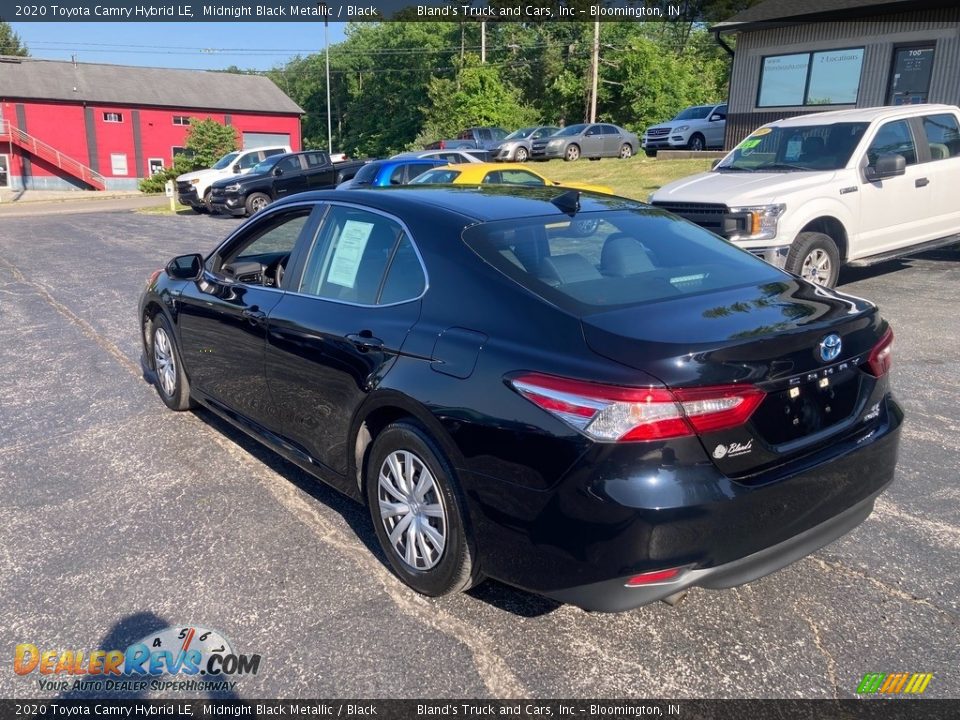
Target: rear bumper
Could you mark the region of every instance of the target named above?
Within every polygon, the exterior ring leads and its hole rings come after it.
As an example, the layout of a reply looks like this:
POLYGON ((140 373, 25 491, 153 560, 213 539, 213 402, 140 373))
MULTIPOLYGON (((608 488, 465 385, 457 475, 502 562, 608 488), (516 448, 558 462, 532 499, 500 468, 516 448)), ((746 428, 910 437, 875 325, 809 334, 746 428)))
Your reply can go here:
POLYGON ((677 441, 660 447, 653 443, 598 446, 581 457, 557 486, 549 490, 533 490, 485 476, 461 473, 470 500, 471 519, 484 574, 530 591, 596 611, 620 611, 638 607, 692 586, 726 587, 750 581, 788 565, 850 531, 871 513, 874 500, 894 478, 903 412, 888 393, 879 417, 838 439, 831 439, 801 458, 738 481, 725 475, 708 459, 696 439, 677 441), (670 583, 625 588, 625 581, 634 575, 671 568, 686 569, 670 583))

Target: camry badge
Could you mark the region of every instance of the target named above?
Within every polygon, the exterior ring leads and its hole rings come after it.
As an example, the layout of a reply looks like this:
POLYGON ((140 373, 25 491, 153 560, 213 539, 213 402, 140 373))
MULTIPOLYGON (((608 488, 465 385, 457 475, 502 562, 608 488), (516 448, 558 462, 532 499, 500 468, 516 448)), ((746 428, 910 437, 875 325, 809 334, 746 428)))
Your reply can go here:
POLYGON ((838 334, 831 334, 822 339, 819 344, 819 353, 822 361, 827 362, 834 360, 840 355, 842 346, 842 341, 838 334))

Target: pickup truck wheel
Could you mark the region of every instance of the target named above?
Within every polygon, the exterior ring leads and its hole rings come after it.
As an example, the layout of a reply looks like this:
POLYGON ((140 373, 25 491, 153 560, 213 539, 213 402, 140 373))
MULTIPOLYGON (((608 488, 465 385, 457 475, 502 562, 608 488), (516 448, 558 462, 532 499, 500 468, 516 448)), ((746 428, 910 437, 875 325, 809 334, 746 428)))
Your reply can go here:
POLYGON ((245 206, 248 215, 253 215, 262 210, 271 202, 270 197, 263 193, 253 193, 246 199, 245 206))
POLYGON ((703 151, 705 148, 705 140, 703 136, 696 132, 690 139, 688 145, 688 149, 694 151, 703 151))
POLYGON ((526 162, 529 156, 527 150, 523 147, 518 147, 515 152, 515 161, 521 163, 526 162))
POLYGON ((212 198, 212 194, 209 188, 205 193, 203 197, 203 204, 206 212, 213 214, 212 198))
POLYGON ((620 146, 619 157, 622 159, 627 159, 631 158, 633 154, 633 148, 629 143, 625 143, 620 146))
POLYGON ((578 145, 574 144, 570 144, 565 150, 564 159, 566 161, 577 161, 580 157, 580 149, 578 145))
POLYGON ((792 245, 785 264, 785 269, 811 282, 831 288, 835 286, 838 278, 840 261, 836 243, 828 236, 822 233, 814 232, 802 232, 797 237, 792 245))

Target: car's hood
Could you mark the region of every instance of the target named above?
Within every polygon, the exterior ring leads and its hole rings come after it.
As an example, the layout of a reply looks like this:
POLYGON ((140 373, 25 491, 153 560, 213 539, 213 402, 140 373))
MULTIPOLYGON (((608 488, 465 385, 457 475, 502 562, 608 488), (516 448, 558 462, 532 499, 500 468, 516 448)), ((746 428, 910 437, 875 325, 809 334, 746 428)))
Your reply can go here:
POLYGON ((211 187, 222 188, 237 182, 254 182, 267 177, 267 174, 261 173, 245 173, 247 174, 232 175, 228 177, 220 179, 213 183, 211 187))
POLYGON ((218 174, 219 171, 208 169, 204 169, 183 174, 176 178, 177 181, 188 182, 200 179, 211 174, 218 174))
POLYGON ((662 187, 653 194, 652 202, 679 202, 718 203, 733 206, 773 202, 787 194, 824 185, 832 180, 835 173, 830 171, 803 172, 799 171, 781 172, 733 172, 709 171, 677 180, 662 187))
POLYGON ((646 128, 647 132, 653 129, 667 129, 671 128, 676 125, 687 121, 669 121, 650 126, 646 128))

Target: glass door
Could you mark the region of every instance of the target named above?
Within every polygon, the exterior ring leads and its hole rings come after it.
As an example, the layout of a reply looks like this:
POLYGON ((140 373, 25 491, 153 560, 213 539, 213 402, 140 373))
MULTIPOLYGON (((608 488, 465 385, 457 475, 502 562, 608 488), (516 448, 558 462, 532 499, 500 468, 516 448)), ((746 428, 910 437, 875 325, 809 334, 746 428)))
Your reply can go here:
POLYGON ((918 104, 927 102, 934 57, 934 46, 930 44, 894 47, 894 57, 890 80, 887 104, 892 105, 918 104))

